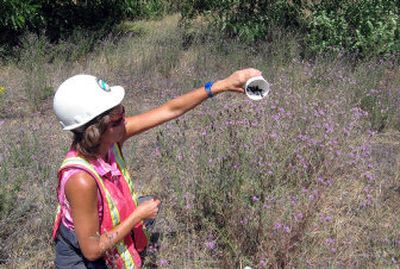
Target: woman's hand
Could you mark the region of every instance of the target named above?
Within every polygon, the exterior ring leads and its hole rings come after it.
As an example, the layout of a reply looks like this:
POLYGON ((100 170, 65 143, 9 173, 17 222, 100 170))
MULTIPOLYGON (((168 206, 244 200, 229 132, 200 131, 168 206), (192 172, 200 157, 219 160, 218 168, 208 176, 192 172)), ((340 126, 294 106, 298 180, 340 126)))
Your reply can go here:
POLYGON ((245 69, 239 70, 235 72, 228 77, 222 80, 215 83, 215 91, 218 92, 229 91, 233 91, 237 92, 244 93, 244 86, 247 81, 248 80, 253 77, 262 75, 262 72, 256 69, 252 68, 249 68, 245 69))
POLYGON ((137 212, 136 212, 142 220, 149 219, 155 219, 157 215, 159 208, 160 200, 156 199, 151 199, 153 200, 146 201, 140 204, 136 209, 137 212))

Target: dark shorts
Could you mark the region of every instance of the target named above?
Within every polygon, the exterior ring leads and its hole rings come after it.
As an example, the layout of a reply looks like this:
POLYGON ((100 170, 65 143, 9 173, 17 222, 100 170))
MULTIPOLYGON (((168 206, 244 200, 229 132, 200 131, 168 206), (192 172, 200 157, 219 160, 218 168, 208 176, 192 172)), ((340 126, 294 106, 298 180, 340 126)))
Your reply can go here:
POLYGON ((57 233, 57 236, 55 241, 56 245, 56 251, 55 265, 57 269, 106 269, 107 267, 103 259, 99 259, 95 261, 90 261, 85 258, 81 252, 75 232, 67 228, 61 223, 57 233))

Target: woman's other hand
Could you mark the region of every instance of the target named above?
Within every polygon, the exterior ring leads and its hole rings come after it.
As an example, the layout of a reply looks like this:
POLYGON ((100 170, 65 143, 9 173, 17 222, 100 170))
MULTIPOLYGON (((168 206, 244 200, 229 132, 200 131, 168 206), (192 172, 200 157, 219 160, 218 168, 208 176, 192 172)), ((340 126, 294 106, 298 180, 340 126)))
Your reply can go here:
POLYGON ((146 201, 142 203, 137 207, 136 212, 140 217, 142 220, 149 219, 155 219, 157 215, 159 208, 160 200, 156 199, 151 199, 153 200, 146 201))

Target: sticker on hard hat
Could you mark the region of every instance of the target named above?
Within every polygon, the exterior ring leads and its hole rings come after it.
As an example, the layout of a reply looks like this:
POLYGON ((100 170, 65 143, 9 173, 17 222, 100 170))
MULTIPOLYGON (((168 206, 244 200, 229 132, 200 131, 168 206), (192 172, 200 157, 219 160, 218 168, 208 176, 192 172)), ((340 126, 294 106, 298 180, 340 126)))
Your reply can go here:
POLYGON ((98 84, 101 88, 102 89, 105 91, 110 92, 111 90, 110 86, 104 81, 100 79, 98 80, 98 84))

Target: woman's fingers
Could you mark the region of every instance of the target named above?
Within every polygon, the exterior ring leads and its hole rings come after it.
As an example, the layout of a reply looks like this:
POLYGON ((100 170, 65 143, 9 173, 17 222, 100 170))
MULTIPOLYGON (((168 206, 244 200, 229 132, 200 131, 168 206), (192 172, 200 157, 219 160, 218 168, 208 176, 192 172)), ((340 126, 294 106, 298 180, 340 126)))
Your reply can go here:
POLYGON ((143 219, 153 218, 153 219, 157 216, 159 208, 161 201, 157 199, 153 199, 148 201, 143 202, 140 206, 143 206, 144 211, 144 215, 143 219))
POLYGON ((251 78, 257 76, 261 76, 262 72, 259 70, 252 68, 246 68, 248 69, 244 69, 236 71, 231 75, 227 78, 228 83, 228 90, 233 91, 244 93, 244 89, 243 88, 246 82, 251 78))
POLYGON ((262 72, 256 69, 252 68, 248 68, 248 69, 239 70, 239 86, 243 87, 243 86, 247 81, 249 79, 256 76, 260 76, 262 73, 262 72))
POLYGON ((157 206, 159 206, 161 203, 162 202, 158 199, 153 200, 155 201, 157 206))

